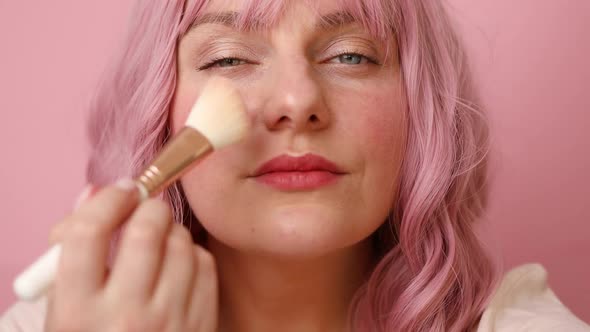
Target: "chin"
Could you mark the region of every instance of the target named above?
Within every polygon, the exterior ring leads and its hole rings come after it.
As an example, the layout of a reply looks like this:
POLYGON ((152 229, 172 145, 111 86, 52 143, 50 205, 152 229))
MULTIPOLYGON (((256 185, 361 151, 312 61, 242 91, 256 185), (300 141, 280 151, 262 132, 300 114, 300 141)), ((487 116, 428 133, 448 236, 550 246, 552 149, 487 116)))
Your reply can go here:
POLYGON ((360 224, 346 215, 346 210, 330 208, 326 205, 314 204, 303 205, 299 204, 278 207, 265 211, 263 215, 251 215, 247 218, 242 218, 229 235, 227 228, 212 230, 211 235, 225 245, 241 251, 251 252, 257 254, 296 259, 312 258, 328 254, 343 248, 351 246, 370 236, 373 230, 354 228, 360 224))

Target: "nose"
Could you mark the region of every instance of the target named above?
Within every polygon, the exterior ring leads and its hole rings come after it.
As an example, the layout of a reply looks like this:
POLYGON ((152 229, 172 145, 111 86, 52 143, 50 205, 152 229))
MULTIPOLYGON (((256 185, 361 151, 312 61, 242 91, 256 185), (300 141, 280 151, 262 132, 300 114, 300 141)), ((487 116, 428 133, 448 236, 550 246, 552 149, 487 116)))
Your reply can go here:
POLYGON ((329 126, 331 116, 326 104, 324 95, 321 86, 314 77, 313 73, 309 65, 306 61, 301 61, 297 63, 284 64, 275 73, 270 86, 268 100, 263 111, 263 116, 265 125, 270 131, 291 130, 298 132, 321 130, 329 126))

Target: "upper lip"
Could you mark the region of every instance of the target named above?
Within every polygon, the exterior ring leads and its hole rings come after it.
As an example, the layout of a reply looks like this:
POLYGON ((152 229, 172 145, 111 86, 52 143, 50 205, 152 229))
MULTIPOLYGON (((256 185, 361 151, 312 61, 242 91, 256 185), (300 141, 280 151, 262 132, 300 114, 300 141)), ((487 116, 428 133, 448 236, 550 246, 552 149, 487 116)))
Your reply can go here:
POLYGON ((266 162, 256 170, 253 176, 260 176, 268 173, 279 172, 295 172, 318 171, 324 171, 339 174, 344 174, 344 172, 334 163, 320 156, 309 153, 300 157, 295 157, 287 155, 281 155, 266 162))

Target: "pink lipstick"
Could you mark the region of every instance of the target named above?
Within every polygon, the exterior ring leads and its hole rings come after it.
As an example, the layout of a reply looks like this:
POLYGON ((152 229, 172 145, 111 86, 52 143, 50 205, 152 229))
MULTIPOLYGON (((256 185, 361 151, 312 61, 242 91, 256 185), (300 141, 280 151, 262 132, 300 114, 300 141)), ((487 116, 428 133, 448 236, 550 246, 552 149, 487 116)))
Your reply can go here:
POLYGON ((345 173, 334 163, 320 156, 312 154, 307 154, 301 157, 294 157, 286 155, 282 155, 272 159, 265 163, 255 171, 253 178, 257 181, 264 184, 283 191, 300 191, 316 189, 333 183, 340 179, 345 173))

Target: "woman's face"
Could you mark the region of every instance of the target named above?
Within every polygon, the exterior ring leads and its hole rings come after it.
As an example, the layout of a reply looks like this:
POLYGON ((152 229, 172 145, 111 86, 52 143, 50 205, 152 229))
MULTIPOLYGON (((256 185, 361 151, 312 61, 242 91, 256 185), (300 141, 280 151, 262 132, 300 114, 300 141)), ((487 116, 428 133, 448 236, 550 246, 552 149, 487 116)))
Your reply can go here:
POLYGON ((253 124, 251 133, 240 143, 215 152, 182 178, 182 185, 190 206, 210 236, 229 247, 250 252, 296 256, 320 255, 355 244, 368 237, 383 223, 394 204, 404 139, 403 99, 396 45, 392 41, 388 59, 384 45, 373 38, 347 15, 339 15, 340 8, 336 0, 320 1, 317 10, 310 9, 303 1, 292 1, 275 25, 263 31, 238 31, 232 25, 232 12, 240 8, 238 1, 213 1, 195 27, 181 39, 178 52, 178 81, 171 111, 171 125, 174 133, 181 129, 193 104, 208 78, 218 75, 231 79, 242 95, 253 124), (331 15, 322 21, 319 17, 331 15))

